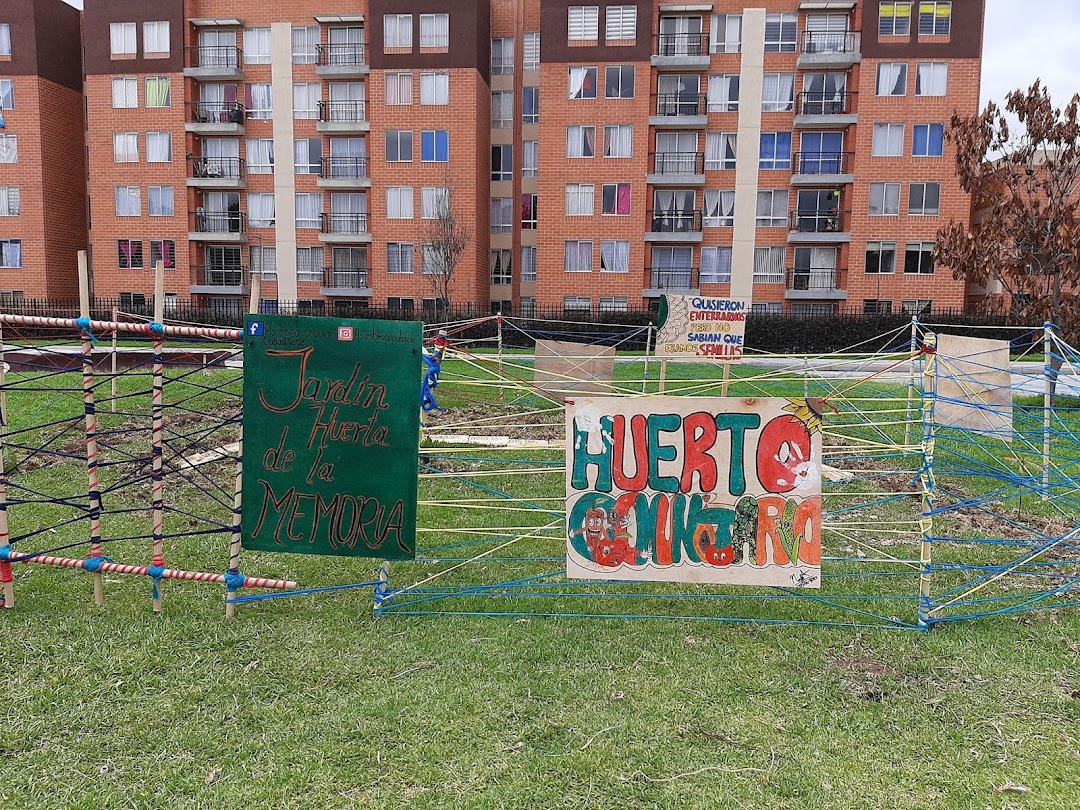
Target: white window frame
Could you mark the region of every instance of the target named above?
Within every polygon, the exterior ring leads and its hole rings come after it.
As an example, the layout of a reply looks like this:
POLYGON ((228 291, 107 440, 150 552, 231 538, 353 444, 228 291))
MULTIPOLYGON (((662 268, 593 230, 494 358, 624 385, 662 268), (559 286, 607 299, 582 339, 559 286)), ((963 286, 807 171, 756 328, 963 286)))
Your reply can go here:
POLYGON ((443 71, 441 72, 425 72, 420 74, 420 105, 449 105, 449 72, 443 71))
POLYGON ((319 103, 322 99, 322 82, 293 82, 293 118, 297 120, 314 120, 319 118, 319 103))
POLYGON ((880 260, 877 269, 872 270, 864 262, 864 273, 870 275, 894 275, 896 270, 897 246, 897 242, 890 240, 883 241, 879 240, 867 241, 866 249, 866 253, 870 253, 872 250, 880 254, 885 254, 891 251, 892 255, 891 267, 886 270, 882 270, 880 260))
POLYGON ((413 49, 413 14, 383 14, 383 43, 384 53, 388 50, 413 49))
POLYGON ((786 272, 786 246, 756 246, 754 250, 753 279, 754 284, 784 284, 786 272))
POLYGON ((414 218, 414 189, 409 186, 387 186, 386 191, 386 219, 391 220, 410 220, 414 218))
POLYGON ((595 100, 598 96, 598 68, 594 66, 570 66, 568 72, 569 81, 568 90, 568 98, 576 100, 595 100), (592 78, 592 95, 586 95, 586 84, 590 74, 592 78))
POLYGON ((913 3, 909 2, 879 2, 878 37, 905 36, 910 36, 912 7, 913 3))
POLYGON ((19 187, 13 186, 7 186, 5 187, 0 187, 0 216, 7 217, 19 216, 21 212, 21 197, 19 187))
POLYGON ((137 77, 114 77, 112 81, 112 100, 114 109, 133 109, 139 107, 139 83, 137 77), (117 105, 118 99, 125 103, 117 105))
POLYGON ((175 216, 175 196, 174 187, 170 185, 149 185, 147 189, 147 212, 149 216, 160 217, 168 217, 175 216))
POLYGON ((707 131, 706 136, 705 161, 704 167, 706 171, 731 170, 736 169, 737 143, 737 132, 707 131), (710 158, 715 151, 719 156, 710 158))
POLYGON ((919 0, 919 21, 918 32, 920 37, 927 36, 951 36, 951 20, 953 3, 949 0, 919 0), (929 26, 924 25, 924 19, 929 19, 929 26), (926 8, 930 7, 929 13, 926 8))
POLYGON ((742 13, 733 14, 713 14, 710 32, 710 53, 741 53, 742 13))
POLYGON ((565 240, 564 245, 564 272, 575 273, 592 273, 593 255, 593 242, 589 240, 565 240), (588 259, 587 263, 581 260, 587 255, 588 259))
POLYGON ((901 97, 906 96, 907 84, 907 64, 903 62, 880 62, 878 66, 876 82, 876 95, 880 97, 901 97), (895 73, 895 78, 888 82, 891 73, 895 73), (901 89, 899 93, 891 92, 897 88, 901 89))
POLYGON ((523 70, 538 70, 540 65, 540 32, 525 32, 523 36, 523 70))
POLYGON ((432 220, 441 218, 443 212, 449 210, 449 188, 445 186, 421 187, 421 219, 432 220))
POLYGON ((737 112, 739 108, 739 98, 740 78, 739 74, 714 74, 709 76, 707 103, 707 112, 711 113, 722 112, 737 112))
POLYGON ((243 40, 244 64, 270 64, 271 60, 270 45, 270 27, 254 27, 243 29, 243 40))
POLYGON ((410 242, 387 242, 387 274, 397 275, 413 274, 415 270, 415 244, 410 242))
POLYGON ((630 216, 632 212, 632 200, 633 188, 631 183, 627 182, 602 183, 601 204, 601 212, 602 216, 630 216), (619 191, 621 187, 628 187, 628 205, 625 211, 619 211, 619 191), (608 211, 604 210, 607 199, 607 191, 610 187, 614 189, 614 196, 612 210, 608 211))
POLYGON ((618 5, 616 6, 607 6, 605 12, 605 41, 627 41, 632 42, 636 41, 637 17, 637 5, 618 5))
POLYGON ((449 14, 445 13, 419 14, 419 44, 421 49, 438 50, 449 49, 449 14))
POLYGON ((871 182, 869 189, 868 216, 878 217, 893 216, 900 216, 900 202, 901 182, 871 182))
POLYGON ((567 36, 568 42, 594 42, 598 40, 599 30, 599 6, 568 6, 568 29, 567 36))
POLYGON ((110 53, 113 58, 120 56, 135 56, 137 52, 136 41, 137 26, 135 22, 111 22, 110 27, 110 53))
POLYGON ((489 209, 489 228, 491 234, 509 234, 513 232, 514 216, 513 197, 491 197, 489 209))
POLYGON ((143 23, 143 50, 145 56, 150 54, 167 56, 171 53, 170 30, 170 21, 147 21, 143 23), (149 47, 153 44, 159 46, 163 43, 164 47, 149 47))
POLYGON ((293 26, 291 35, 292 51, 292 64, 315 64, 318 59, 318 52, 317 47, 321 41, 321 31, 319 26, 293 26))
POLYGON ((903 148, 905 132, 905 125, 901 123, 873 123, 872 157, 898 157, 903 155, 903 148))
POLYGON ((13 164, 18 162, 18 148, 17 135, 8 133, 10 134, 0 134, 0 164, 13 164))
POLYGON ((0 23, 0 56, 11 57, 12 54, 11 47, 10 24, 6 23, 0 23))
POLYGON ((394 71, 384 73, 384 105, 389 106, 406 106, 413 104, 413 73, 394 71))
POLYGON ((526 140, 522 142, 522 177, 538 177, 539 147, 539 142, 536 140, 526 140))
POLYGON ((759 189, 757 192, 756 227, 762 228, 767 227, 787 227, 790 202, 789 189, 759 189), (767 215, 762 213, 764 206, 762 204, 767 198, 769 202, 767 215))
POLYGON ((633 158, 633 126, 629 124, 613 124, 604 126, 604 158, 633 158))
POLYGON ((795 77, 793 73, 782 72, 780 73, 767 73, 763 75, 762 96, 762 112, 791 112, 794 108, 794 95, 795 77), (786 83, 790 84, 790 95, 786 98, 781 96, 782 86, 786 83))
POLYGON ((166 131, 151 131, 146 133, 146 161, 149 163, 168 163, 172 161, 173 157, 173 145, 172 132, 166 131), (153 155, 161 149, 151 144, 160 140, 164 146, 167 157, 163 160, 154 159, 153 155))
POLYGON ((569 125, 567 129, 567 141, 566 158, 571 159, 587 159, 595 157, 596 149, 596 128, 592 125, 569 125), (587 134, 590 130, 592 134, 591 145, 591 154, 587 154, 590 144, 587 134))
POLYGON ((114 132, 114 163, 139 163, 139 158, 138 132, 114 132))
POLYGON ((570 183, 565 185, 565 216, 569 217, 586 216, 590 217, 595 215, 595 184, 589 183, 570 183))
POLYGON ((797 50, 798 42, 798 13, 766 13, 766 37, 764 47, 765 53, 793 53, 797 50), (775 39, 769 39, 769 26, 778 26, 775 39))
POLYGON ((916 64, 916 72, 915 95, 919 97, 943 97, 947 95, 948 75, 948 62, 921 62, 916 64))
POLYGON ((601 240, 600 259, 600 273, 619 273, 624 274, 629 273, 630 251, 630 240, 601 240))
POLYGON ((909 191, 908 216, 939 216, 941 203, 941 182, 914 182, 910 184, 909 191), (927 210, 927 190, 932 187, 936 188, 937 203, 931 210, 927 210), (915 204, 917 190, 919 192, 919 205, 915 204))
POLYGON ((701 265, 699 273, 699 283, 731 283, 732 254, 733 250, 732 246, 703 246, 701 250, 701 265), (727 272, 723 272, 721 268, 726 263, 727 272), (726 257, 726 262, 721 262, 720 257, 726 257))
POLYGON ((115 186, 115 217, 142 217, 142 200, 141 187, 136 185, 124 185, 120 186, 115 186), (132 207, 133 211, 129 211, 122 201, 125 201, 132 207), (124 213, 120 213, 123 209, 124 213))

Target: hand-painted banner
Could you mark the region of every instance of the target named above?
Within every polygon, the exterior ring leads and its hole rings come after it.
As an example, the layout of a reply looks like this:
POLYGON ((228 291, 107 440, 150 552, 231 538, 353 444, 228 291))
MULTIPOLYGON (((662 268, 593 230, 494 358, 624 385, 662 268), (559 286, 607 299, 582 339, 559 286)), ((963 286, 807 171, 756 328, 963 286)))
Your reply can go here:
POLYGON ((246 318, 244 345, 244 388, 243 545, 250 549, 412 560, 415 554, 422 336, 421 323, 259 315, 246 318))
POLYGON ((743 355, 746 314, 749 308, 746 301, 734 299, 663 294, 661 298, 655 352, 656 356, 668 359, 712 360, 722 362, 738 362, 743 355))
POLYGON ((635 399, 578 397, 567 409, 567 576, 571 578, 809 587, 820 587, 821 537, 821 463, 820 400, 664 397, 635 399))

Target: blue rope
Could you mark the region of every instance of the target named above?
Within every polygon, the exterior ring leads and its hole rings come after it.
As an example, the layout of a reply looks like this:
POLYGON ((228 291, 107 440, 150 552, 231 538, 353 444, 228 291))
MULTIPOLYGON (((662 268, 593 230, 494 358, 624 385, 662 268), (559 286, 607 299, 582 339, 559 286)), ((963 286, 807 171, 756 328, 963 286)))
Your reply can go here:
POLYGON ((152 597, 156 600, 160 598, 159 585, 160 581, 163 577, 166 570, 164 566, 150 566, 147 570, 147 576, 151 578, 152 584, 152 597))
POLYGON ((106 556, 103 555, 98 557, 90 557, 85 560, 84 565, 84 569, 92 573, 99 573, 104 564, 113 562, 113 560, 106 556))
POLYGON ((243 586, 247 576, 240 573, 238 569, 228 569, 224 574, 227 591, 232 592, 240 590, 243 586))
POLYGON ((259 594, 230 598, 225 601, 230 604, 258 601, 304 595, 308 595, 350 589, 374 587, 380 585, 379 581, 365 582, 289 591, 259 594))
POLYGON ((165 333, 164 330, 164 324, 159 322, 149 322, 147 325, 148 330, 154 335, 158 337, 163 337, 165 333))
POLYGON ((92 344, 96 344, 98 341, 91 331, 91 326, 92 320, 88 317, 81 317, 74 320, 84 338, 88 339, 92 344))

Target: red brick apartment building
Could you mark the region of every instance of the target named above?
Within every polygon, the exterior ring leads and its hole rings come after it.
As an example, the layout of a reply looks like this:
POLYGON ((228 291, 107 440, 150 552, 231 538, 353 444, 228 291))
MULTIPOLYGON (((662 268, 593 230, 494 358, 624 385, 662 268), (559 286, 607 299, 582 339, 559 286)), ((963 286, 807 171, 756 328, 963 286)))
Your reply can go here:
POLYGON ((60 0, 4 0, 0 7, 0 146, 0 307, 28 297, 67 297, 77 293, 77 253, 87 246, 82 78, 80 63, 80 13, 60 0))
POLYGON ((254 271, 261 273, 265 308, 292 300, 341 314, 370 306, 415 311, 436 303, 424 273, 426 231, 445 198, 473 235, 454 277, 453 301, 495 311, 528 312, 538 306, 611 312, 652 306, 663 291, 745 296, 763 311, 830 312, 839 306, 878 312, 964 306, 965 285, 934 269, 929 250, 941 223, 969 218, 969 203, 955 182, 944 126, 954 109, 973 114, 978 104, 984 1, 767 0, 764 8, 744 8, 742 2, 668 3, 651 0, 482 0, 466 3, 405 0, 92 0, 82 15, 94 293, 137 303, 150 297, 154 263, 165 263, 167 296, 238 307, 254 271))

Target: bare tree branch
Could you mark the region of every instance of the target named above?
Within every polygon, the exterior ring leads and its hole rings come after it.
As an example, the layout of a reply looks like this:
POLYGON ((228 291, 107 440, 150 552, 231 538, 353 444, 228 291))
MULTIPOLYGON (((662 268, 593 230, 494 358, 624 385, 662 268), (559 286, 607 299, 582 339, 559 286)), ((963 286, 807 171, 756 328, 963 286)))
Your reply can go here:
POLYGON ((448 173, 445 177, 442 193, 436 192, 434 215, 428 222, 424 237, 422 271, 445 312, 451 309, 451 286, 455 269, 471 238, 470 230, 456 218, 452 202, 452 189, 448 173))

